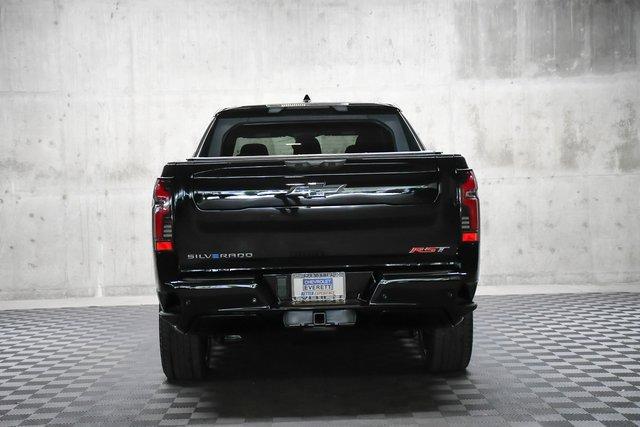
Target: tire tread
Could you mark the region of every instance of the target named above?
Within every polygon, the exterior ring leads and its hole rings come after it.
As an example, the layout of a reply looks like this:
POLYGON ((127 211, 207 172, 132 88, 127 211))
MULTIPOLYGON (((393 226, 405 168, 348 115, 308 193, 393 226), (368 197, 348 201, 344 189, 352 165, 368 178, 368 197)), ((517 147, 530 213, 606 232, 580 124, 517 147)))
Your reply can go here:
POLYGON ((461 371, 465 369, 469 364, 472 351, 473 333, 473 313, 469 313, 459 324, 454 327, 445 327, 428 330, 422 330, 422 343, 425 354, 425 362, 427 370, 432 373, 439 373, 461 371))
POLYGON ((159 317, 159 326, 160 348, 162 367, 166 377, 169 381, 178 380, 198 380, 203 378, 204 374, 204 364, 205 362, 203 342, 200 336, 193 334, 186 334, 179 331, 175 327, 165 320, 159 317))

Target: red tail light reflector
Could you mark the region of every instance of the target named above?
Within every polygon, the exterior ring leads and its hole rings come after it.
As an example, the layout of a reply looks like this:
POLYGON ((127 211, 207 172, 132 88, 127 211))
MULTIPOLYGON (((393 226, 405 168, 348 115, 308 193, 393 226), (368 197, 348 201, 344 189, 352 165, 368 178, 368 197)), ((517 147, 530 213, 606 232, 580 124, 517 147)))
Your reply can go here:
POLYGON ((173 250, 172 235, 172 216, 171 193, 169 189, 169 180, 165 178, 158 178, 154 187, 153 202, 153 231, 154 249, 157 251, 169 251, 173 250))
POLYGON ((155 250, 158 251, 169 251, 173 250, 173 247, 172 242, 168 241, 160 241, 155 243, 155 250))
POLYGON ((465 242, 475 242, 479 241, 479 238, 478 233, 472 232, 463 232, 462 235, 462 241, 465 242))

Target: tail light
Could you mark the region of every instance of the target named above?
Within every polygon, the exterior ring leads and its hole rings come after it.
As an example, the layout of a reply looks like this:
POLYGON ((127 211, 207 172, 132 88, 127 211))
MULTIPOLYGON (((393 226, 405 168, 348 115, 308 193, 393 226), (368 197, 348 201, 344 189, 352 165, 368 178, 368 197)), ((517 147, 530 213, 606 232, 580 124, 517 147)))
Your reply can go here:
POLYGON ((154 187, 153 202, 153 233, 154 247, 156 251, 173 251, 172 230, 172 217, 171 194, 169 190, 169 180, 164 178, 158 178, 154 187))
POLYGON ((480 230, 479 215, 479 200, 477 196, 477 182, 474 174, 471 169, 461 170, 463 180, 459 187, 460 200, 461 204, 462 234, 462 242, 478 242, 480 230))

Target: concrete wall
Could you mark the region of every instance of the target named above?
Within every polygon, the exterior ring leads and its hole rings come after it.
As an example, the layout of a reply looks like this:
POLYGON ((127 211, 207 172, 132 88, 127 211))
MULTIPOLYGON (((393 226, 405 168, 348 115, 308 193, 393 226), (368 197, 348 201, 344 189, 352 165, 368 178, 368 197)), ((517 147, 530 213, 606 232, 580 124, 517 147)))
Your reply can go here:
POLYGON ((3 0, 0 6, 0 299, 150 293, 153 289, 149 215, 151 187, 164 162, 189 156, 213 113, 221 107, 250 103, 299 101, 306 92, 316 101, 382 101, 400 105, 430 148, 465 154, 478 175, 483 206, 482 280, 484 284, 544 284, 640 282, 640 135, 640 2, 583 0, 333 1, 195 1, 3 0))

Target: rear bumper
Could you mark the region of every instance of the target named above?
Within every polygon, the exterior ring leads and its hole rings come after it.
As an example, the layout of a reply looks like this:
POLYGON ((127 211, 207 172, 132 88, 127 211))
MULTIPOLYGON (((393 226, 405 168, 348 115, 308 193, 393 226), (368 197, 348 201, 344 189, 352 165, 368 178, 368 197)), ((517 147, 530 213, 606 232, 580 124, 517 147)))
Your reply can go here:
POLYGON ((389 273, 376 275, 369 271, 347 272, 347 298, 344 304, 292 304, 289 295, 290 283, 287 274, 268 274, 257 277, 229 277, 193 278, 161 284, 158 291, 161 307, 160 315, 184 332, 217 333, 229 333, 265 327, 284 327, 284 315, 290 311, 319 311, 346 310, 353 311, 356 316, 356 326, 401 327, 424 325, 436 325, 457 324, 463 316, 475 309, 477 305, 472 301, 477 283, 467 281, 465 274, 444 271, 432 272, 389 273))

